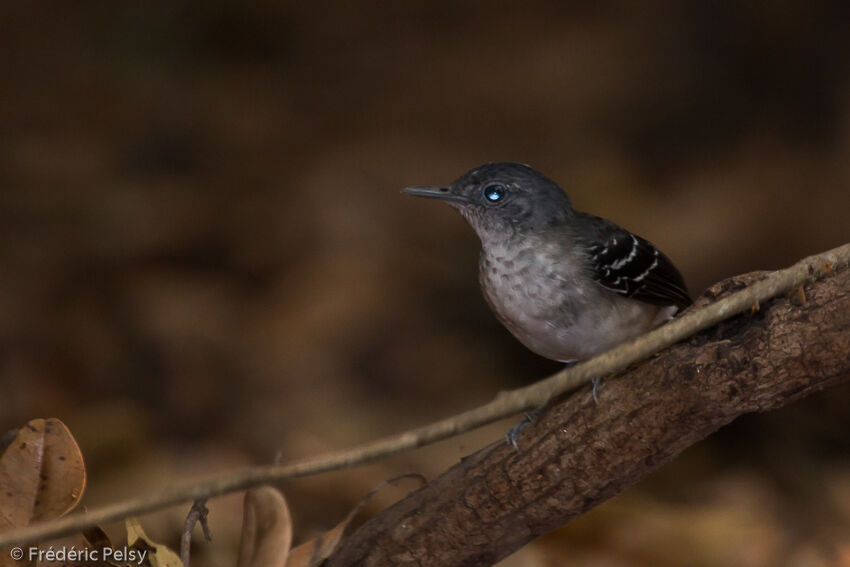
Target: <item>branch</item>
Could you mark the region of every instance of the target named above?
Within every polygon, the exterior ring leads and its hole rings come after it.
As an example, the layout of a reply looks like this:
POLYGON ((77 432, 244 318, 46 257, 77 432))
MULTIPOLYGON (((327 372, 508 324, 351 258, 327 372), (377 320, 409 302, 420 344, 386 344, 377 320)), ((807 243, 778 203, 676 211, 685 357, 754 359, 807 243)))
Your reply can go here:
POLYGON ((211 541, 212 537, 208 522, 208 517, 209 511, 206 505, 206 500, 199 500, 194 502, 186 518, 181 539, 180 552, 180 559, 184 567, 190 567, 190 557, 192 533, 196 523, 200 522, 205 537, 207 541, 211 541))
POLYGON ((499 394, 492 402, 452 417, 409 431, 343 450, 291 463, 249 468, 216 476, 208 480, 172 486, 155 495, 130 499, 87 512, 44 523, 0 533, 0 548, 73 534, 85 528, 183 503, 217 496, 289 478, 311 475, 369 463, 397 453, 448 438, 503 418, 542 405, 552 398, 588 382, 594 377, 607 375, 620 370, 698 332, 811 280, 832 274, 850 263, 850 244, 802 260, 789 268, 772 273, 753 285, 700 309, 693 309, 671 322, 633 341, 525 388, 499 394))
MULTIPOLYGON (((840 273, 754 310, 752 315, 733 319, 671 348, 627 372, 605 379, 598 406, 588 392, 562 399, 541 418, 522 431, 518 451, 504 444, 485 449, 465 459, 423 488, 377 516, 353 533, 327 562, 326 567, 404 565, 452 567, 490 565, 539 536, 562 525, 638 481, 693 444, 744 413, 774 409, 850 378, 850 269, 840 273)), ((720 282, 707 293, 715 296, 761 277, 759 273, 720 282)))

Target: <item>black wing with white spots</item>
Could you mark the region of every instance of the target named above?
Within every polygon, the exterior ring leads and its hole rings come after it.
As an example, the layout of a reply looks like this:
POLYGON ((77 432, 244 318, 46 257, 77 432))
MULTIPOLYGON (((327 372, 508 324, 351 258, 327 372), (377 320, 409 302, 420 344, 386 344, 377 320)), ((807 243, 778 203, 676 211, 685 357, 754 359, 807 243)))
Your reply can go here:
POLYGON ((675 305, 683 309, 692 303, 681 275, 671 261, 650 242, 625 230, 611 222, 596 216, 580 213, 592 236, 587 243, 595 279, 603 286, 621 295, 655 305, 675 305))

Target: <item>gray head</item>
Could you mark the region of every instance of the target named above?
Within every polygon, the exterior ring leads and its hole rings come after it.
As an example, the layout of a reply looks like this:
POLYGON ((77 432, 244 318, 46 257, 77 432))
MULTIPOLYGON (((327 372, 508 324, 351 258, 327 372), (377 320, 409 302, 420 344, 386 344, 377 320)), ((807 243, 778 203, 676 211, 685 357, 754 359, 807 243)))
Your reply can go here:
POLYGON ((500 162, 486 164, 468 172, 448 186, 419 186, 406 188, 401 192, 411 195, 443 200, 459 210, 482 240, 508 237, 518 234, 532 233, 567 222, 574 213, 569 198, 557 184, 529 166, 517 163, 500 162))

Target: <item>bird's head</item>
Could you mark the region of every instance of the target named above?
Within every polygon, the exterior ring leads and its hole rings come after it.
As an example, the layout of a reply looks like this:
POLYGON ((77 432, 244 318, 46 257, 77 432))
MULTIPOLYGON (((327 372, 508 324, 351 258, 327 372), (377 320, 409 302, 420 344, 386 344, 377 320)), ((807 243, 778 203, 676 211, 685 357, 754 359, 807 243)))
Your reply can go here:
POLYGON ((496 239, 535 232, 567 223, 574 212, 569 198, 557 184, 529 166, 517 163, 500 162, 486 164, 468 172, 448 186, 421 186, 407 187, 401 191, 406 194, 443 200, 460 211, 481 239, 496 239))

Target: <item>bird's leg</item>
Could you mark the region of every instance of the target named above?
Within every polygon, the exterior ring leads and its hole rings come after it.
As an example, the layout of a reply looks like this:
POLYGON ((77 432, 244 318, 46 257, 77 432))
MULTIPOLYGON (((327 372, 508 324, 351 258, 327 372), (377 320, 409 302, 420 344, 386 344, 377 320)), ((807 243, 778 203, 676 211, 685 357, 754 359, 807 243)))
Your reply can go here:
POLYGON ((548 406, 548 402, 541 406, 524 414, 523 418, 508 431, 505 437, 506 441, 509 445, 513 446, 515 450, 518 450, 518 438, 520 431, 526 427, 529 424, 544 414, 548 406))
POLYGON ((602 376, 597 376, 592 379, 592 396, 595 403, 599 403, 598 397, 598 393, 601 385, 602 380, 602 376))
MULTIPOLYGON (((537 408, 525 413, 523 418, 509 430, 505 437, 507 443, 518 450, 518 443, 517 443, 519 434, 526 426, 544 414, 549 404, 549 400, 537 408)), ((565 362, 565 369, 571 367, 578 362, 574 360, 565 362)))

